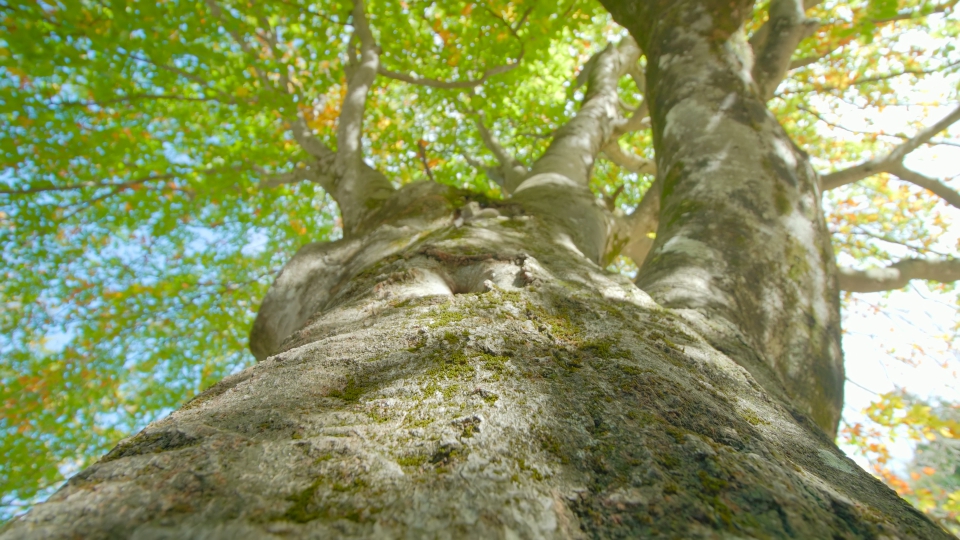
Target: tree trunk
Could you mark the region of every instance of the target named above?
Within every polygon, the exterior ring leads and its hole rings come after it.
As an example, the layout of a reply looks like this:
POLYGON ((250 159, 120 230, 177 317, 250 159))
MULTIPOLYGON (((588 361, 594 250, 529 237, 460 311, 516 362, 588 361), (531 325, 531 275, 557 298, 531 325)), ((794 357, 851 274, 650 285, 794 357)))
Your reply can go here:
POLYGON ((647 88, 662 194, 657 239, 642 269, 637 283, 663 306, 682 310, 708 340, 721 351, 737 351, 736 355, 769 392, 781 393, 834 437, 843 402, 844 378, 836 265, 820 203, 819 180, 805 153, 795 146, 759 97, 752 75, 753 54, 743 32, 743 18, 750 13, 750 2, 715 3, 706 0, 630 2, 607 0, 603 4, 638 40, 647 57, 647 88))
MULTIPOLYGON (((662 202, 656 243, 635 285, 597 265, 622 242, 615 221, 588 190, 591 163, 615 131, 617 81, 631 48, 607 48, 596 57, 585 104, 528 175, 518 170, 509 184, 512 199, 488 202, 431 182, 411 184, 397 191, 364 167, 358 142, 363 110, 359 98, 342 123, 337 159, 327 148, 313 149, 319 163, 334 162, 326 186, 344 209, 347 238, 333 244, 305 246, 287 265, 264 301, 251 336, 251 348, 262 362, 225 380, 120 445, 0 534, 0 538, 570 538, 950 538, 943 531, 843 455, 831 441, 843 396, 835 268, 819 204, 816 176, 756 96, 737 11, 749 6, 700 2, 605 2, 645 49, 662 202)), ((367 71, 357 70, 348 92, 365 93, 378 54, 368 31, 360 35, 367 71)), ((355 4, 353 23, 364 29, 362 4, 355 4)))
MULTIPOLYGON (((343 241, 330 249, 306 248, 289 264, 268 297, 261 318, 289 309, 293 321, 304 308, 281 300, 313 283, 329 283, 300 298, 318 314, 284 342, 278 353, 211 388, 165 419, 154 423, 77 476, 49 500, 10 525, 0 537, 13 538, 445 538, 650 537, 947 538, 946 534, 844 456, 823 432, 782 397, 764 390, 732 354, 721 352, 672 309, 664 309, 633 284, 600 268, 556 219, 533 214, 533 207, 511 202, 466 203, 461 193, 423 182, 398 191, 381 216, 387 222, 360 239, 343 241)), ((262 338, 272 326, 260 321, 256 335, 262 338)))

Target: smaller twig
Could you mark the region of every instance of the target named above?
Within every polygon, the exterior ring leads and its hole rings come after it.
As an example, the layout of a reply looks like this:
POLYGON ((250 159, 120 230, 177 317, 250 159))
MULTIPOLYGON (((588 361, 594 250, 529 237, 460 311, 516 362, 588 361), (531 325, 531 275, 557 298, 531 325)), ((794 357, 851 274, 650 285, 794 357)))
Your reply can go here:
POLYGON ((418 155, 426 173, 428 177, 431 182, 435 182, 435 179, 428 162, 426 152, 427 142, 420 138, 417 142, 418 151, 418 155))
POLYGON ((613 193, 608 195, 604 193, 603 197, 605 205, 609 211, 613 212, 616 207, 616 201, 625 188, 625 184, 622 183, 615 189, 613 193))
POLYGON ((867 388, 852 380, 848 377, 844 377, 846 381, 863 390, 876 395, 880 394, 867 388))

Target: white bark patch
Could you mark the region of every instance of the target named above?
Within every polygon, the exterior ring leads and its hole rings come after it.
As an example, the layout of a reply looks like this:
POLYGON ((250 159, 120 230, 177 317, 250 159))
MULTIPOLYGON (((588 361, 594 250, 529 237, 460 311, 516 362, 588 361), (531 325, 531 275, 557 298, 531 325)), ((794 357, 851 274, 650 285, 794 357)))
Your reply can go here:
POLYGON ((586 259, 586 256, 578 248, 571 238, 567 233, 562 232, 554 235, 554 243, 569 250, 570 251, 575 254, 586 259))
POLYGON ((773 138, 772 141, 776 155, 781 158, 786 165, 791 169, 795 169, 797 166, 796 158, 792 149, 783 139, 777 138, 773 138))
POLYGON ((719 125, 725 116, 726 112, 735 104, 737 97, 736 93, 729 93, 722 102, 717 112, 712 115, 705 129, 707 133, 714 131, 719 125))
MULTIPOLYGON (((699 111, 689 111, 686 109, 695 109, 700 106, 695 100, 686 100, 679 103, 670 110, 665 117, 665 123, 663 131, 663 136, 668 139, 677 139, 685 135, 682 131, 686 124, 683 120, 686 117, 696 118, 699 113, 704 115, 709 114, 709 110, 701 107, 699 111)), ((658 163, 658 168, 662 169, 662 165, 658 163)))
POLYGON ((689 25, 689 29, 701 34, 708 32, 713 29, 713 22, 712 17, 708 14, 704 13, 698 18, 689 25))
POLYGON ((707 245, 697 240, 692 239, 677 235, 672 238, 656 251, 659 255, 672 252, 679 253, 695 258, 713 258, 713 252, 707 245))
POLYGON ((832 468, 852 475, 855 472, 853 468, 848 465, 848 464, 826 449, 825 448, 818 449, 818 453, 826 465, 832 468))
POLYGON ((568 189, 577 189, 581 187, 573 180, 565 176, 554 173, 543 173, 531 177, 525 180, 514 192, 515 194, 527 189, 538 187, 558 187, 568 189))
POLYGON ((752 73, 755 60, 752 46, 749 44, 743 27, 742 26, 723 45, 739 63, 739 68, 736 72, 744 83, 749 84, 753 82, 753 78, 752 73))
POLYGON ((675 56, 670 53, 666 53, 661 55, 658 61, 658 66, 660 70, 665 70, 670 67, 673 56, 675 56))

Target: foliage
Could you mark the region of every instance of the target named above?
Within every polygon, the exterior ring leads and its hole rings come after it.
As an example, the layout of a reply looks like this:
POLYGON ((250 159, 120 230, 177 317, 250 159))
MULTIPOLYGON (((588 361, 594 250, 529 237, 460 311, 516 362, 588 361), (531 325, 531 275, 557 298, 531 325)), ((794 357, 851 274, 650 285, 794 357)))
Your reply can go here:
MULTIPOLYGON (((1 514, 37 498, 127 436, 213 382, 253 361, 244 344, 256 305, 277 270, 304 242, 336 239, 340 230, 333 202, 314 184, 274 182, 304 169, 307 157, 289 131, 298 116, 332 148, 353 43, 348 2, 333 1, 27 1, 1 0, 0 9, 0 247, 3 251, 0 322, 0 452, 6 464, 0 474, 1 514)), ((572 116, 583 93, 574 78, 591 54, 624 34, 594 1, 570 0, 548 3, 529 0, 371 0, 366 6, 385 69, 405 75, 448 82, 485 81, 471 88, 430 87, 379 76, 366 108, 366 159, 400 185, 429 177, 496 197, 501 193, 482 168, 496 164, 473 121, 479 119, 508 150, 528 164, 545 149, 549 135, 572 116)), ((915 130, 938 116, 937 105, 956 100, 958 57, 955 0, 823 2, 811 11, 823 24, 797 50, 794 60, 813 59, 792 72, 769 105, 797 142, 825 172, 880 154, 910 134, 844 129, 837 119, 852 108, 871 116, 909 105, 931 108, 928 115, 915 115, 915 130), (941 95, 916 96, 900 90, 930 79, 941 80, 941 95)), ((840 262, 866 267, 945 250, 951 214, 935 196, 883 174, 829 193, 824 199, 840 262)), ((594 190, 629 213, 653 180, 601 159, 594 170, 594 190)), ((916 411, 874 419, 885 430, 955 437, 953 425, 916 411)), ((651 132, 640 130, 621 138, 621 145, 644 157, 653 158, 651 132)), ((636 107, 643 94, 626 78, 621 86, 624 103, 636 107)), ((916 499, 921 507, 957 512, 948 499, 916 499)), ((863 432, 847 434, 882 466, 863 432)), ((876 410, 907 410, 887 395, 876 410)), ((765 21, 766 4, 760 4, 748 31, 765 21)))
POLYGON ((960 534, 960 404, 940 404, 935 407, 905 392, 885 393, 865 411, 870 423, 853 423, 844 427, 844 434, 870 461, 874 472, 901 495, 956 534, 960 534), (891 453, 888 443, 899 436, 905 436, 912 441, 920 443, 916 455, 903 473, 891 468, 891 453))

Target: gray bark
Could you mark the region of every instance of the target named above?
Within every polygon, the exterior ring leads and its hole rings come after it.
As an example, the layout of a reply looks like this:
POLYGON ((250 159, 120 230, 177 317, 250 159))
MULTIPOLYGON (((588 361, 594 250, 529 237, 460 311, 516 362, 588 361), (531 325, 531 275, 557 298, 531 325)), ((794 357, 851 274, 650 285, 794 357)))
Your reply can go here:
POLYGON ((904 288, 910 280, 918 279, 948 283, 960 280, 960 260, 952 258, 929 258, 927 259, 903 259, 887 267, 862 270, 857 270, 845 268, 840 269, 839 278, 840 285, 843 290, 854 292, 877 292, 904 288))
POLYGON ((752 52, 742 32, 743 18, 750 12, 748 4, 718 7, 704 1, 623 3, 611 1, 603 3, 633 33, 647 57, 647 85, 661 188, 659 223, 655 242, 642 267, 637 283, 662 305, 682 310, 720 350, 737 351, 743 363, 768 391, 783 394, 828 433, 834 434, 843 400, 843 365, 841 352, 836 267, 820 205, 818 178, 804 154, 792 143, 759 96, 752 79, 752 52))
MULTIPOLYGON (((95 465, 75 476, 54 496, 0 531, 2 540, 45 538, 700 538, 949 538, 947 534, 843 455, 833 443, 842 381, 835 268, 818 201, 818 179, 752 90, 749 49, 736 20, 716 16, 701 2, 607 3, 648 54, 648 94, 657 152, 657 191, 647 204, 659 217, 656 241, 636 285, 597 264, 631 239, 618 237, 623 228, 588 190, 589 169, 620 121, 614 88, 627 54, 608 47, 587 74, 591 87, 581 111, 504 202, 472 201, 469 194, 426 181, 394 191, 365 171, 357 146, 311 152, 352 226, 348 238, 335 244, 306 246, 289 262, 263 302, 250 341, 260 363, 215 385, 171 415, 121 443, 95 465)), ((370 85, 359 73, 376 71, 376 51, 361 27, 362 61, 349 86, 370 85)), ((351 119, 363 115, 359 89, 351 119)), ((354 21, 363 26, 362 7, 354 9, 354 21)), ((356 139, 347 129, 338 143, 356 139)))
MULTIPOLYGON (((510 201, 483 209, 449 188, 426 183, 410 185, 387 202, 380 216, 386 221, 355 246, 305 247, 276 283, 275 291, 301 280, 336 285, 300 289, 299 304, 287 304, 294 315, 307 306, 321 307, 267 359, 218 384, 118 447, 0 534, 3 540, 45 538, 574 538, 646 537, 947 538, 946 534, 842 454, 813 422, 782 396, 765 390, 732 352, 722 352, 691 323, 685 311, 664 308, 623 277, 607 273, 580 252, 560 218, 510 201)), ((261 311, 261 318, 277 316, 283 304, 275 299, 274 310, 261 311)))

